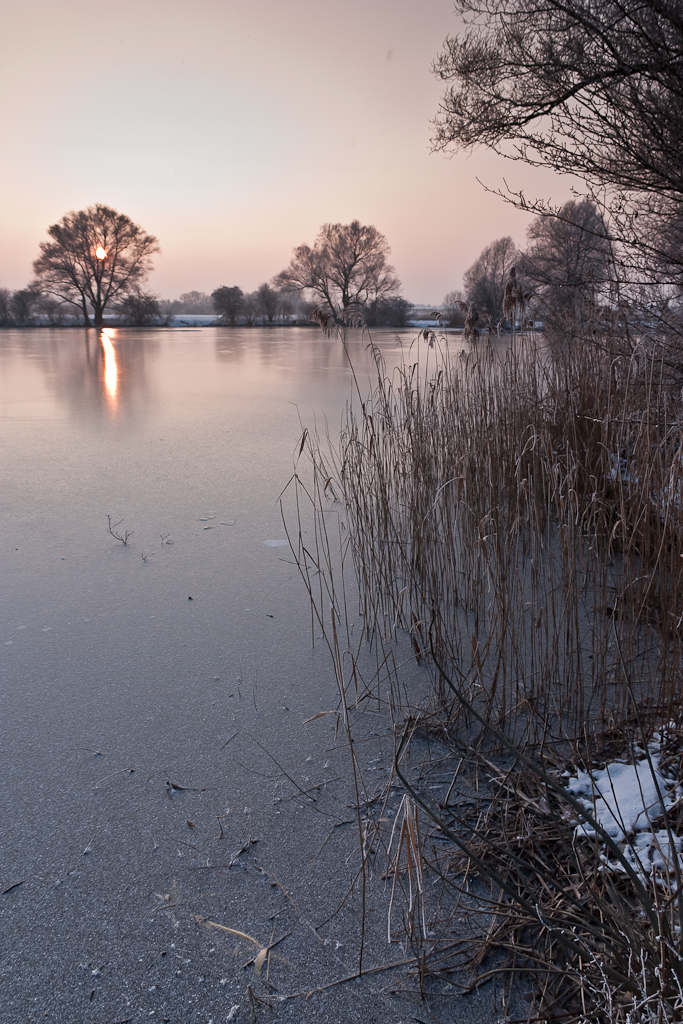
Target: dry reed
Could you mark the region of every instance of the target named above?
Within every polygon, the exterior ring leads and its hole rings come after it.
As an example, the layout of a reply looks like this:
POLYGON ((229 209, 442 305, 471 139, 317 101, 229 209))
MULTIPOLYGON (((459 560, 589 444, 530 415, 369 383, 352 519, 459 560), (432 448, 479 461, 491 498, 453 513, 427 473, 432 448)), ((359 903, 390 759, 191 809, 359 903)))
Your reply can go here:
MULTIPOLYGON (((451 353, 446 338, 422 337, 391 380, 376 348, 377 385, 357 411, 349 404, 341 438, 325 447, 311 435, 303 439, 312 475, 293 477, 299 521, 298 563, 312 599, 312 611, 333 655, 348 731, 348 706, 372 693, 381 704, 379 680, 389 681, 388 710, 395 720, 412 711, 395 664, 396 646, 406 634, 432 688, 417 717, 487 774, 497 796, 475 829, 454 823, 422 796, 400 770, 401 746, 394 766, 408 793, 460 853, 444 871, 438 860, 431 865, 451 887, 458 868, 495 881, 494 922, 483 947, 511 951, 513 968, 544 976, 537 1008, 550 1018, 560 1004, 567 1020, 635 1021, 676 1020, 681 1006, 680 870, 663 892, 649 889, 632 873, 617 885, 602 871, 598 851, 577 847, 569 814, 582 818, 548 768, 580 755, 589 763, 616 737, 624 754, 636 740, 645 744, 659 722, 680 721, 683 606, 683 511, 681 507, 681 396, 670 388, 656 353, 609 359, 595 345, 577 344, 571 353, 544 348, 534 336, 513 336, 512 346, 496 347, 488 342, 467 353, 451 353), (353 653, 344 568, 352 559, 364 637, 375 654, 375 680, 365 684, 359 671, 360 640, 353 653), (495 748, 513 757, 505 777, 490 759, 495 748), (337 509, 339 526, 333 541, 328 531, 329 512, 337 509), (303 544, 302 517, 310 519, 312 540, 303 544), (348 650, 341 654, 337 626, 345 626, 348 650)), ((410 879, 423 880, 407 815, 400 832, 410 879)), ((434 945, 428 970, 444 978, 453 967, 434 945)), ((511 284, 509 301, 523 309, 524 298, 511 284)), ((479 337, 472 310, 471 342, 479 337)))
POLYGON ((350 410, 340 443, 330 455, 314 450, 319 474, 343 501, 367 637, 387 639, 398 630, 408 630, 419 658, 431 629, 437 651, 485 706, 487 717, 535 742, 584 737, 586 726, 600 732, 629 713, 620 675, 615 634, 637 694, 668 717, 680 701, 680 636, 683 591, 680 400, 658 384, 655 362, 639 370, 618 360, 606 368, 599 353, 586 347, 560 365, 524 341, 501 356, 493 346, 454 360, 444 347, 429 350, 424 370, 419 359, 401 369, 395 382, 387 379, 379 362, 378 386, 358 417, 350 410))

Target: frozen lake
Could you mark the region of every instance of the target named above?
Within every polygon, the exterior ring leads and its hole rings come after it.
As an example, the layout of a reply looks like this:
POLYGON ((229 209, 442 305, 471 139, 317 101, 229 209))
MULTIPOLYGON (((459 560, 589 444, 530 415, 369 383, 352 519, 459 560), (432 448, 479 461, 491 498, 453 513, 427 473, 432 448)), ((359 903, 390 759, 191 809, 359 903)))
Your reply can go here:
MULTIPOLYGON (((2 614, 0 621, 1 806, 0 903, 4 953, 0 978, 0 1019, 4 1021, 247 1020, 246 985, 264 986, 243 964, 259 950, 233 934, 202 925, 204 918, 255 937, 260 945, 290 934, 271 970, 279 991, 292 993, 356 970, 358 922, 349 909, 315 932, 342 900, 352 869, 344 864, 358 844, 350 820, 348 755, 333 731, 334 715, 303 724, 318 712, 336 708, 335 681, 324 649, 311 649, 309 602, 286 544, 282 525, 278 497, 291 474, 302 422, 327 419, 334 435, 353 385, 343 346, 312 329, 205 330, 113 330, 108 338, 83 329, 0 331, 2 614), (132 534, 126 547, 107 534, 108 515, 132 534), (301 790, 318 785, 316 802, 299 796, 290 776, 301 790)), ((321 1004, 284 1001, 271 1020, 320 1020, 321 1004)), ((358 337, 349 344, 361 388, 367 387, 372 362, 358 337)), ((402 1020, 388 998, 376 1006, 366 990, 365 1021, 402 1020)), ((327 1019, 350 1019, 343 985, 325 997, 327 1019)), ((376 337, 390 366, 401 357, 395 334, 376 337)), ((390 763, 392 745, 382 725, 372 747, 390 763)), ((378 942, 370 961, 397 957, 378 942)))

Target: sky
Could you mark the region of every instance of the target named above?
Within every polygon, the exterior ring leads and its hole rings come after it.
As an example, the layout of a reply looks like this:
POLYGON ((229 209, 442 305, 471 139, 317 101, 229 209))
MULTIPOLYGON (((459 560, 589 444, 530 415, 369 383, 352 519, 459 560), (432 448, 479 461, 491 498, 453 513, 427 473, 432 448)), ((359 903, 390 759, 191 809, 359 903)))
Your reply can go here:
POLYGON ((0 162, 0 287, 21 288, 28 282, 47 227, 68 212, 99 202, 114 207, 159 239, 162 250, 147 286, 163 298, 235 284, 249 292, 287 266, 294 246, 313 243, 320 225, 329 222, 372 224, 387 237, 404 296, 411 301, 438 304, 490 241, 508 234, 522 246, 530 218, 484 190, 506 186, 560 202, 570 197, 569 181, 483 151, 448 156, 430 151, 430 123, 437 111, 442 88, 429 69, 446 36, 459 30, 450 0, 173 0, 1 0, 0 91, 3 158, 0 162))

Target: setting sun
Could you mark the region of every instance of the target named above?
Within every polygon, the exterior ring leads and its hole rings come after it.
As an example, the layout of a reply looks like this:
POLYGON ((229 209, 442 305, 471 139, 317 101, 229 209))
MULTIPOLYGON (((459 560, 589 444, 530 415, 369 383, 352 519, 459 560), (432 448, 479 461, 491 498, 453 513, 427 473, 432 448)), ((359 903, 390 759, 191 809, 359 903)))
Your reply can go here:
POLYGON ((106 259, 107 255, 106 251, 103 247, 99 246, 96 250, 96 255, 97 259, 102 260, 106 259))

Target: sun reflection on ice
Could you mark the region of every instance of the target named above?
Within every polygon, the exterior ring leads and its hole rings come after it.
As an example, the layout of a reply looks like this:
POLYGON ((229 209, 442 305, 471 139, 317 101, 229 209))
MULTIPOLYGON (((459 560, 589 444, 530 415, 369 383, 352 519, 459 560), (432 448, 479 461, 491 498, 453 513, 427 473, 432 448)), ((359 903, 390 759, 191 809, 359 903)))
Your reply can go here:
POLYGON ((107 394, 110 400, 115 404, 116 400, 118 381, 118 369, 116 359, 116 352, 112 343, 113 338, 115 333, 113 329, 107 328, 103 328, 101 332, 101 341, 104 353, 104 381, 107 394))

